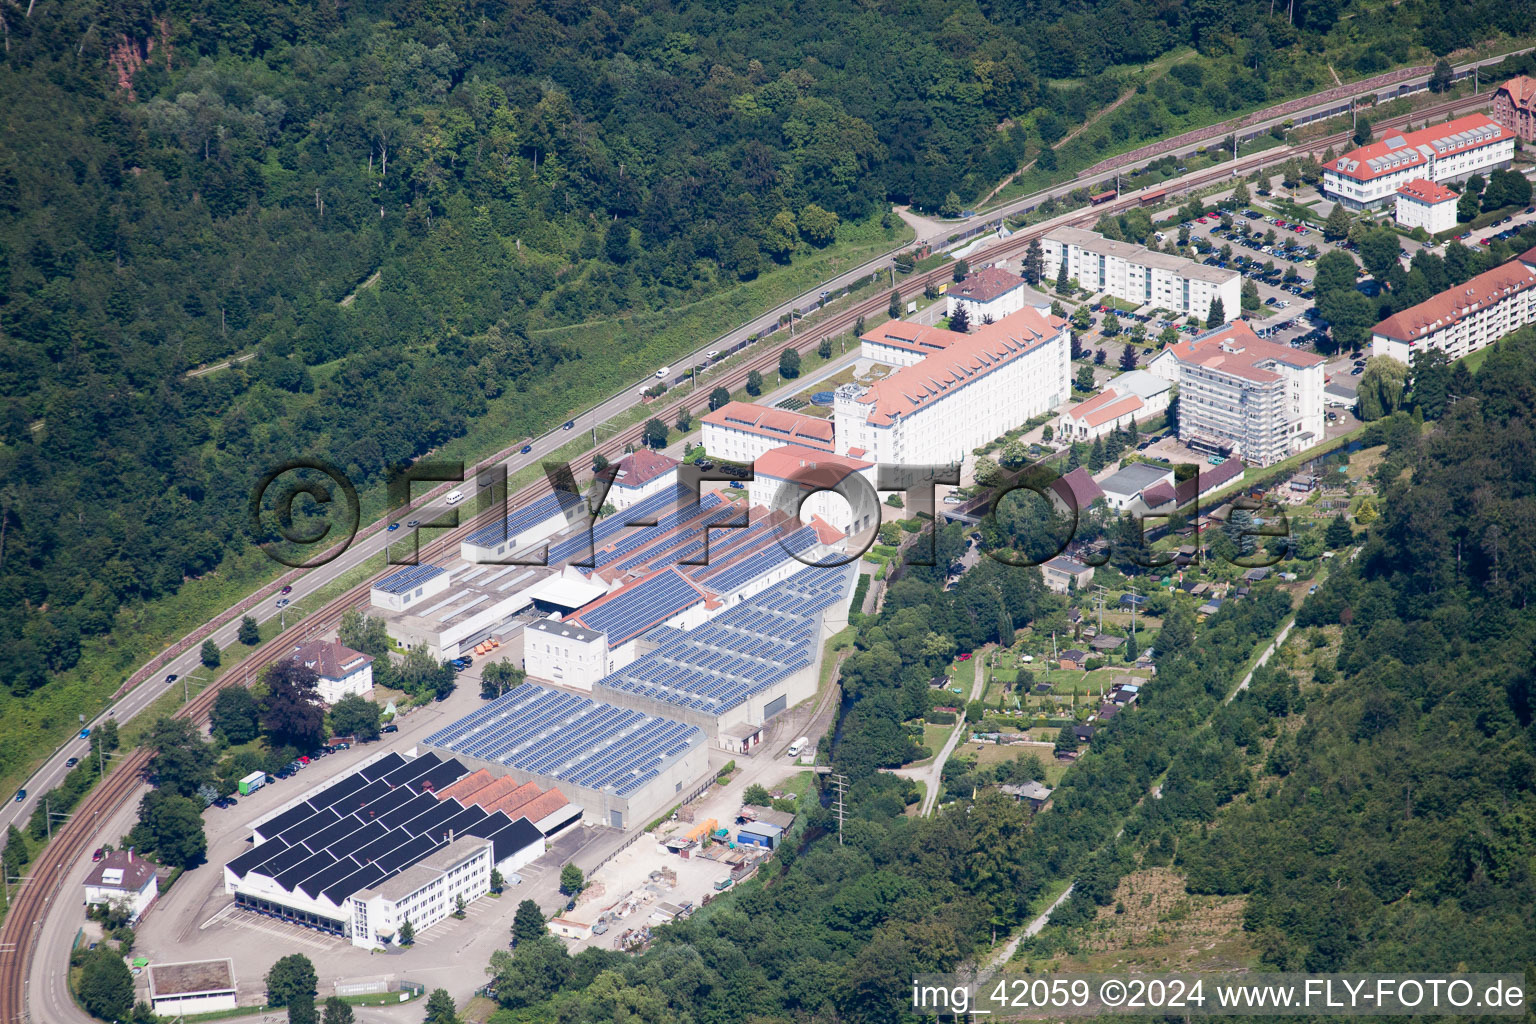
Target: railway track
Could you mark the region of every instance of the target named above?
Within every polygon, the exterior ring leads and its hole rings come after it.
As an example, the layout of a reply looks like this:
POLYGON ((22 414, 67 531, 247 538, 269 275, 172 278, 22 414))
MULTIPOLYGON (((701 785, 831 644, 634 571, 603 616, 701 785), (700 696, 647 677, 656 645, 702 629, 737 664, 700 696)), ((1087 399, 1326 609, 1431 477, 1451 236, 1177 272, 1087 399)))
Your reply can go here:
MULTIPOLYGON (((138 748, 93 789, 42 854, 14 897, 0 934, 0 1024, 32 1020, 26 1006, 28 977, 43 916, 56 903, 69 869, 93 844, 101 827, 124 807, 144 782, 150 753, 138 748)), ((231 685, 249 686, 269 661, 308 635, 326 633, 337 626, 346 610, 366 604, 371 580, 328 602, 321 610, 260 646, 236 669, 200 693, 174 714, 205 725, 218 691, 231 685)), ((1339 132, 1303 146, 1283 146, 1185 176, 1173 188, 1182 193, 1265 166, 1349 143, 1349 133, 1339 132)), ((884 311, 887 299, 877 296, 840 311, 797 340, 798 350, 812 349, 821 339, 850 330, 859 318, 884 311)), ((640 445, 644 424, 635 424, 587 451, 576 473, 578 480, 589 480, 591 457, 600 454, 612 461, 629 445, 640 445)), ((1041 226, 1024 229, 977 254, 971 262, 993 261, 1022 254, 1031 242, 1051 229, 1041 226)), ((495 521, 495 515, 488 513, 464 523, 421 547, 422 560, 451 555, 468 531, 495 521)), ((763 345, 762 352, 714 382, 733 391, 744 384, 749 372, 776 368, 781 347, 763 345)), ((1376 131, 1404 126, 1410 119, 1425 122, 1482 104, 1478 96, 1379 121, 1376 131)), ((1141 197, 1131 194, 1079 212, 1062 223, 1079 224, 1139 206, 1141 197)), ((708 409, 696 390, 685 399, 656 408, 651 414, 670 424, 684 407, 697 416, 708 409)), ((901 290, 908 295, 949 278, 952 270, 943 267, 903 279, 901 290)), ((546 486, 541 480, 508 497, 508 506, 517 507, 535 498, 546 486)), ((477 473, 492 466, 494 458, 475 467, 477 473)))

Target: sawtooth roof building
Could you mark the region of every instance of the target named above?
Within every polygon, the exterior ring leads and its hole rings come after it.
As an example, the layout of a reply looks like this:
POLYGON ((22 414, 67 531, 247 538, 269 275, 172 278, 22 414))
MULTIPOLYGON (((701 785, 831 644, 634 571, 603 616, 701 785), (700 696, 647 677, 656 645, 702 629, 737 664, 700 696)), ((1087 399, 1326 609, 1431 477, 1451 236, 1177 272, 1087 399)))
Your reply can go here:
POLYGON ((1481 349, 1522 326, 1536 320, 1536 248, 1514 259, 1446 290, 1421 303, 1397 313, 1376 325, 1372 331, 1372 356, 1388 356, 1411 366, 1414 354, 1434 348, 1444 352, 1451 361, 1481 349))

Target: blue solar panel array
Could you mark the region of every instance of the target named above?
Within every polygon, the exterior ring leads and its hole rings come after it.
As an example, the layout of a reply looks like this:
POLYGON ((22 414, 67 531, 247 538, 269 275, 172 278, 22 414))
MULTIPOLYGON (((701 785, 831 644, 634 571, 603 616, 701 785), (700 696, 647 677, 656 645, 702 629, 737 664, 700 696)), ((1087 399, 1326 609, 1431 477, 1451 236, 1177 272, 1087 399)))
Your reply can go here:
MULTIPOLYGON (((614 537, 632 523, 649 521, 653 518, 659 519, 667 509, 686 499, 687 489, 680 484, 650 496, 622 511, 599 520, 591 529, 592 551, 599 551, 614 537)), ((550 565, 560 564, 587 552, 587 536, 583 530, 573 536, 550 546, 548 559, 550 565)))
POLYGON ((710 714, 720 714, 759 691, 810 665, 814 656, 818 614, 844 597, 851 573, 848 566, 807 568, 747 599, 702 626, 686 632, 673 630, 656 636, 661 645, 651 653, 596 683, 620 702, 627 693, 710 714))
POLYGON ((425 739, 427 746, 503 764, 523 771, 593 789, 611 788, 624 797, 660 774, 671 761, 705 740, 698 727, 526 683, 425 739))
POLYGON ((449 834, 500 838, 495 854, 500 859, 515 851, 504 849, 511 837, 526 837, 526 829, 512 829, 518 823, 501 811, 488 815, 479 807, 421 793, 420 784, 429 780, 438 790, 469 772, 460 761, 428 753, 408 762, 393 752, 386 758, 336 782, 257 829, 267 840, 226 864, 238 879, 254 872, 270 878, 283 888, 315 899, 323 895, 339 908, 350 895, 381 883, 447 843, 449 834))
POLYGON ((556 491, 524 506, 505 518, 503 522, 491 524, 471 532, 464 540, 466 544, 483 547, 490 547, 513 541, 519 533, 584 504, 585 498, 565 491, 556 491))
POLYGON ((396 595, 405 593, 442 574, 447 571, 440 567, 428 564, 419 564, 402 569, 385 577, 374 584, 373 589, 396 595))
POLYGON ((609 649, 620 646, 659 623, 704 600, 703 595, 676 571, 667 571, 616 593, 602 603, 579 614, 574 621, 589 629, 605 633, 609 649))

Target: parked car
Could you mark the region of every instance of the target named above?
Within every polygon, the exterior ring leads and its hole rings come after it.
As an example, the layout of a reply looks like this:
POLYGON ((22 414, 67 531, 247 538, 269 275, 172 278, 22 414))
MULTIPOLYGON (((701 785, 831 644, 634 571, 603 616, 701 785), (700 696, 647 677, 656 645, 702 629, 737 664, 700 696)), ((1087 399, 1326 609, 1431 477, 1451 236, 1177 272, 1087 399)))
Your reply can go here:
POLYGON ((381 730, 382 733, 394 733, 398 732, 398 726, 393 723, 390 723, 383 726, 381 730))
POLYGON ((99 862, 102 858, 104 854, 103 848, 98 848, 93 852, 92 861, 95 862, 99 862))
POLYGON ((737 480, 731 480, 728 486, 732 489, 744 489, 744 484, 737 480))

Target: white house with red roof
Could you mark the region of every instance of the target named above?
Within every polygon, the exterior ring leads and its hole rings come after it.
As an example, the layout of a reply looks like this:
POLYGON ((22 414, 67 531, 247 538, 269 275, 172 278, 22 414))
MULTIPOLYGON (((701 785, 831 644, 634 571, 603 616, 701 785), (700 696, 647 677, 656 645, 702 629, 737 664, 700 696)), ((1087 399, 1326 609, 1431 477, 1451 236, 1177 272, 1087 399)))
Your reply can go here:
POLYGON ((617 510, 627 509, 653 494, 670 487, 676 482, 679 462, 663 454, 647 449, 641 449, 626 456, 615 465, 612 483, 607 493, 606 502, 613 504, 617 510))
POLYGON ((969 273, 960 281, 949 286, 946 293, 947 315, 952 317, 957 309, 964 308, 972 327, 999 320, 1024 308, 1029 292, 1022 277, 998 266, 992 266, 969 273))
POLYGON ((128 911, 130 925, 134 925, 158 895, 158 883, 153 864, 135 855, 132 849, 106 852, 94 865, 84 880, 85 905, 120 905, 128 911))
POLYGON ((780 409, 733 401, 701 417, 701 434, 704 447, 710 456, 735 462, 751 463, 768 450, 787 444, 795 444, 829 453, 834 451, 833 424, 826 419, 780 409))
POLYGON ((1411 230, 1416 227, 1423 227, 1430 235, 1456 227, 1456 208, 1459 197, 1457 193, 1443 185, 1420 178, 1416 178, 1397 188, 1395 219, 1401 227, 1411 230))
POLYGON ((1165 410, 1171 401, 1172 383, 1152 372, 1133 369, 1107 382, 1098 394, 1068 409, 1059 419, 1057 432, 1062 441, 1092 441, 1134 421, 1140 425, 1165 410))
POLYGON ((850 382, 836 389, 834 401, 837 453, 863 452, 857 457, 881 465, 913 466, 959 464, 981 444, 1060 404, 1070 393, 1070 332, 1066 321, 1029 306, 967 334, 914 325, 884 325, 863 336, 862 356, 884 362, 888 353, 899 354, 905 361, 895 373, 868 386, 850 382))
POLYGON ((1414 354, 1429 349, 1440 349, 1452 361, 1482 348, 1526 324, 1536 322, 1536 248, 1519 257, 1438 294, 1422 303, 1398 312, 1375 326, 1372 332, 1372 356, 1387 356, 1411 366, 1414 354))
POLYGON ((1179 385, 1179 440, 1195 449, 1242 458, 1247 463, 1268 466, 1324 440, 1324 358, 1258 338, 1247 322, 1239 320, 1193 338, 1172 343, 1150 362, 1149 369, 1179 385))
POLYGON ((823 453, 796 445, 787 445, 767 451, 754 462, 754 477, 748 486, 750 502, 754 505, 777 509, 808 523, 818 516, 849 538, 878 525, 881 518, 873 463, 860 459, 823 453))
POLYGON ((371 696, 373 688, 372 669, 373 657, 346 647, 339 642, 327 640, 314 640, 296 647, 289 659, 313 670, 317 676, 317 689, 322 700, 329 706, 350 695, 371 696))
POLYGON ((1417 178, 1436 183, 1464 180, 1472 175, 1510 166, 1514 155, 1515 134, 1484 114, 1476 113, 1412 132, 1391 132, 1379 141, 1351 151, 1323 164, 1322 192, 1351 210, 1380 206, 1395 199, 1398 188, 1417 178))

